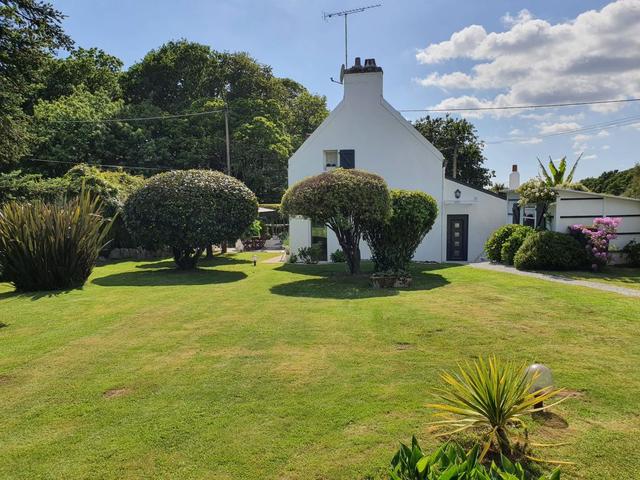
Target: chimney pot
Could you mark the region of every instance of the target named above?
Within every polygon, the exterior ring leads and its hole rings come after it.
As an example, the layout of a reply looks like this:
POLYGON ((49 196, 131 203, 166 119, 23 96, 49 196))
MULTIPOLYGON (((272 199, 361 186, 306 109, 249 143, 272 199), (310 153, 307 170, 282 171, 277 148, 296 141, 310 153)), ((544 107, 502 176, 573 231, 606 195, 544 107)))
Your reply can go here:
POLYGON ((517 164, 513 164, 515 165, 512 165, 512 172, 516 172, 518 171, 518 167, 517 164))
POLYGON ((359 57, 355 57, 355 66, 360 67, 361 65, 361 58, 359 57))

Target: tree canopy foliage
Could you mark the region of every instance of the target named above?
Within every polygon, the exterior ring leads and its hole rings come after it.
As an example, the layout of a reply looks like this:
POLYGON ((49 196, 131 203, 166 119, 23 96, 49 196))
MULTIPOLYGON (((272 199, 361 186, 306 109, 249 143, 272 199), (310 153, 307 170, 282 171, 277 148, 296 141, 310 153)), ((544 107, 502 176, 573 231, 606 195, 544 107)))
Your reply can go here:
POLYGON ((385 181, 378 175, 359 170, 338 168, 300 181, 287 190, 282 201, 282 212, 288 215, 302 216, 327 225, 335 234, 342 249, 345 254, 350 273, 354 274, 359 272, 360 264, 360 253, 359 244, 364 232, 369 225, 387 217, 390 212, 390 195, 385 181))
POLYGON ((151 177, 144 186, 134 191, 128 198, 124 207, 124 216, 127 227, 140 244, 149 248, 156 248, 166 245, 172 246, 175 261, 179 268, 187 269, 194 268, 199 257, 206 246, 237 238, 248 228, 257 217, 258 205, 255 195, 239 180, 219 172, 192 169, 188 170, 166 172, 151 177))
POLYGON ((62 175, 74 164, 113 165, 139 168, 136 172, 148 175, 164 169, 206 168, 226 172, 225 109, 229 120, 231 160, 231 174, 244 182, 264 201, 279 201, 286 187, 287 159, 327 115, 326 98, 309 93, 301 84, 290 79, 276 77, 269 66, 258 62, 246 53, 219 52, 208 46, 185 40, 171 41, 151 51, 124 72, 122 60, 99 49, 74 48, 60 26, 62 15, 47 4, 36 0, 1 0, 0 11, 3 27, 0 31, 0 72, 3 88, 0 94, 0 168, 5 171, 17 168, 27 172, 56 176, 62 175), (146 121, 118 120, 142 117, 161 117, 146 121), (53 55, 59 49, 69 51, 63 58, 53 55))
POLYGON ((615 170, 603 172, 599 177, 591 177, 581 180, 581 183, 590 190, 595 192, 616 195, 621 195, 636 198, 640 198, 640 164, 634 167, 623 171, 615 170))
POLYGON ((495 176, 495 172, 484 167, 485 158, 483 153, 484 142, 479 139, 474 125, 465 119, 457 119, 447 115, 443 117, 435 117, 427 116, 413 122, 414 127, 442 153, 445 159, 446 175, 453 176, 454 162, 456 166, 456 179, 478 187, 488 187, 491 183, 491 179, 495 176))

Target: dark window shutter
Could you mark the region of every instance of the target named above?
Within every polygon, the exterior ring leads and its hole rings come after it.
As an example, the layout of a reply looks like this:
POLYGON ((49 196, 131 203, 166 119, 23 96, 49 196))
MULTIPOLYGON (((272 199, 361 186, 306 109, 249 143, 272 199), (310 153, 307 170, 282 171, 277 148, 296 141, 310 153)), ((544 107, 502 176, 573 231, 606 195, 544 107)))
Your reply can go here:
POLYGON ((340 167, 347 169, 355 169, 355 150, 340 150, 339 155, 340 153, 340 167))

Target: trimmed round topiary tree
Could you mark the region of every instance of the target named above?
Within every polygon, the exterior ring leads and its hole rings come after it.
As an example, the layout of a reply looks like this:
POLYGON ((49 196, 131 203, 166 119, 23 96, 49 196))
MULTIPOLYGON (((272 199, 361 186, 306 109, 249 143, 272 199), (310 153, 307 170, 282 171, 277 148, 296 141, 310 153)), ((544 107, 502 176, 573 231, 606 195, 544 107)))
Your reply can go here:
POLYGON ((514 266, 520 270, 570 270, 584 268, 588 262, 586 252, 577 240, 568 234, 550 231, 540 231, 527 236, 514 257, 514 266))
POLYGON ((416 250, 426 235, 432 228, 438 213, 437 203, 434 198, 422 191, 391 190, 392 213, 388 218, 378 219, 367 226, 364 237, 371 249, 375 272, 399 272, 405 270, 414 255, 416 250))
POLYGON ((535 233, 534 229, 528 226, 519 225, 520 228, 515 229, 511 235, 506 240, 503 244, 501 250, 501 263, 508 265, 513 265, 513 260, 515 255, 526 238, 531 234, 535 233))
POLYGON ((366 226, 379 219, 387 217, 390 212, 390 197, 386 183, 380 176, 359 170, 338 168, 300 181, 286 191, 282 201, 282 210, 286 215, 307 217, 317 222, 323 222, 334 232, 345 255, 350 274, 358 273, 360 269, 360 253, 359 244, 366 226))
POLYGON ((516 224, 508 224, 500 227, 493 232, 486 241, 484 246, 487 257, 491 262, 501 262, 501 253, 503 245, 510 236, 517 230, 523 226, 516 224))
POLYGON ((257 217, 258 204, 255 195, 241 181, 217 171, 203 170, 187 170, 162 173, 150 178, 146 184, 128 197, 124 207, 124 214, 126 225, 134 237, 146 248, 158 248, 166 245, 172 248, 176 265, 181 269, 191 269, 196 267, 198 259, 206 246, 239 237, 252 223, 257 217))

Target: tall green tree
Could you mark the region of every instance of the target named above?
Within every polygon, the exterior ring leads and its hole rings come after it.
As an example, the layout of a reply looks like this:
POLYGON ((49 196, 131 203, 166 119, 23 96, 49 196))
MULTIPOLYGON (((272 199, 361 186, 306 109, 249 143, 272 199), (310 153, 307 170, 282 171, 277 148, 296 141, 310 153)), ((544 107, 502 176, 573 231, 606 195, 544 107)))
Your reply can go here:
POLYGON ((24 105, 35 89, 44 63, 55 50, 70 48, 72 43, 61 27, 62 14, 47 3, 34 0, 0 0, 0 168, 5 169, 11 168, 28 152, 31 139, 29 128, 29 117, 24 105))
POLYGON ((495 172, 485 167, 484 163, 486 159, 483 154, 484 142, 478 138, 476 127, 466 119, 455 119, 448 115, 442 117, 435 117, 427 116, 413 122, 414 127, 442 153, 445 159, 445 174, 461 181, 480 187, 485 187, 491 185, 491 179, 495 176, 495 172))

